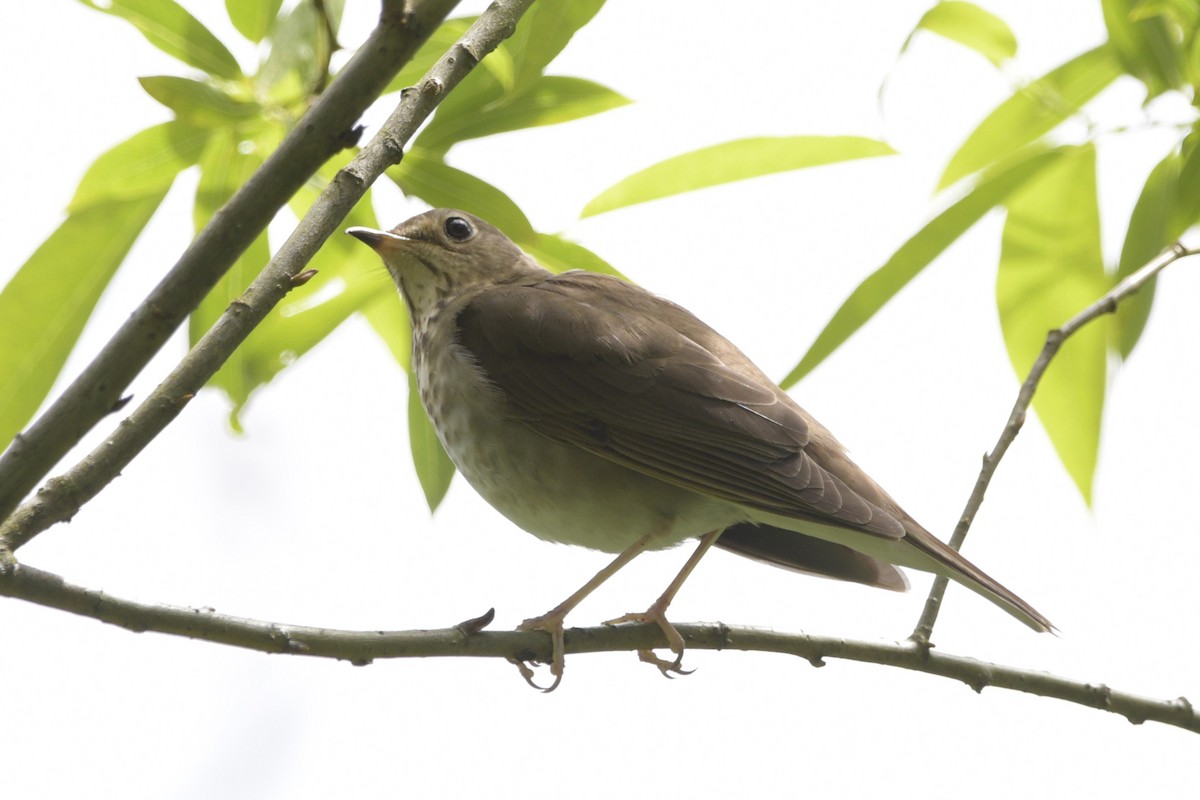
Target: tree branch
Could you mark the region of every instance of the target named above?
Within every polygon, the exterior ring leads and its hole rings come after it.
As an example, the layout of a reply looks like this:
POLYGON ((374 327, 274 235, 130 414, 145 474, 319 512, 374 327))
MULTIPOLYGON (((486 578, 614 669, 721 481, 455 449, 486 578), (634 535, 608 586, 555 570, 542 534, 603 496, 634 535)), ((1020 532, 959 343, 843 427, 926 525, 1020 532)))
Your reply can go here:
POLYGON ((18 435, 0 459, 0 520, 6 520, 18 504, 74 445, 117 405, 123 391, 288 200, 320 166, 342 148, 356 121, 456 4, 457 0, 413 0, 411 14, 383 14, 377 27, 331 85, 256 172, 214 216, 161 281, 83 371, 30 428, 18 435))
MULTIPOLYGON (((57 575, 18 563, 11 556, 0 560, 0 594, 84 616, 136 632, 152 631, 265 652, 338 659, 362 666, 382 658, 471 657, 549 661, 551 640, 542 632, 481 632, 492 614, 438 630, 392 631, 348 631, 273 623, 217 614, 213 610, 139 603, 70 584, 57 575)), ((691 649, 768 652, 797 656, 820 668, 829 657, 902 668, 961 681, 977 692, 989 687, 1009 689, 1070 702, 1124 716, 1134 725, 1153 720, 1200 734, 1200 715, 1186 698, 1162 701, 1047 674, 934 651, 914 643, 868 642, 718 625, 675 625, 691 649)), ((666 646, 666 638, 656 624, 568 629, 564 649, 570 654, 628 651, 666 646)))
MULTIPOLYGON (((1184 257, 1200 254, 1200 250, 1185 248, 1177 242, 1171 249, 1129 275, 1103 296, 1060 327, 1049 332, 1044 346, 1021 387, 1009 417, 995 446, 984 458, 978 478, 949 543, 956 550, 960 549, 1001 460, 1021 430, 1041 378, 1066 339, 1091 322, 1116 310, 1120 302, 1140 289, 1166 267, 1184 257)), ((948 583, 948 579, 938 576, 934 582, 920 618, 909 639, 919 645, 928 645, 931 635, 948 583)))
POLYGON ((401 159, 404 145, 447 94, 472 70, 479 60, 512 33, 520 17, 534 0, 498 0, 470 27, 460 40, 431 68, 418 87, 404 90, 400 104, 368 145, 333 180, 262 272, 148 398, 102 443, 67 472, 48 481, 39 493, 0 526, 0 552, 16 550, 50 525, 69 519, 100 491, 169 424, 272 308, 295 286, 305 282, 301 270, 378 176, 401 159))

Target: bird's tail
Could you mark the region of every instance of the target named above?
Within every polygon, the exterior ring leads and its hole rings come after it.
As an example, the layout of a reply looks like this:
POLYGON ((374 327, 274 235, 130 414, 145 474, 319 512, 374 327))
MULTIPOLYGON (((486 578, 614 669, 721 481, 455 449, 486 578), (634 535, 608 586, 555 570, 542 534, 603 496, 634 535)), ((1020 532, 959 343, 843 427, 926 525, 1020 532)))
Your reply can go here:
POLYGON ((1056 630, 1050 620, 1024 600, 969 561, 958 552, 919 526, 911 523, 905 525, 907 542, 937 565, 936 567, 922 567, 916 564, 911 566, 927 569, 964 585, 992 602, 1034 630, 1041 632, 1051 632, 1056 630))

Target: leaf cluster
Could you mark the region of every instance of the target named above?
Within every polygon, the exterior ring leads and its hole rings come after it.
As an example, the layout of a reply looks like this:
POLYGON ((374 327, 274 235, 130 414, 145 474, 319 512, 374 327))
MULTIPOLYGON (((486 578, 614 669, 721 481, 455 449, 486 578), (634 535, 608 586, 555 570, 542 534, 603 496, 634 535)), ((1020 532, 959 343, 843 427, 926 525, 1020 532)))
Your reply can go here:
MULTIPOLYGON (((1095 140, 1104 132, 1089 126, 1082 141, 1060 138, 1063 122, 1085 115, 1087 104, 1119 78, 1141 81, 1148 101, 1169 92, 1195 99, 1200 77, 1200 8, 1187 0, 1101 0, 1109 41, 1019 86, 979 124, 950 158, 938 184, 939 211, 852 292, 784 381, 789 387, 814 369, 966 231, 994 208, 1006 210, 996 291, 999 320, 1014 368, 1023 375, 1039 352, 1045 335, 1180 237, 1200 216, 1200 159, 1190 124, 1146 178, 1118 259, 1107 264, 1100 243, 1095 140)), ((175 0, 79 0, 136 28, 149 43, 183 63, 189 74, 142 77, 143 90, 172 114, 170 120, 136 133, 97 158, 80 182, 63 221, 0 292, 0 441, 8 442, 28 421, 47 395, 97 302, 180 173, 198 170, 192 222, 198 234, 270 155, 333 76, 342 0, 304 0, 284 11, 281 0, 225 0, 225 13, 244 41, 225 44, 175 0)), ((586 79, 546 73, 554 58, 603 6, 603 0, 541 0, 507 40, 458 86, 386 177, 405 193, 433 206, 455 206, 489 219, 548 268, 617 271, 600 256, 559 234, 538 230, 505 191, 447 162, 459 142, 592 116, 629 103, 620 93, 586 79)), ((407 369, 409 320, 372 253, 336 236, 313 258, 311 290, 278 306, 210 381, 231 398, 233 426, 251 395, 356 313, 365 318, 407 369)), ((675 156, 620 180, 584 205, 583 217, 761 175, 895 153, 889 144, 860 136, 796 136, 743 138, 675 156)), ((1090 499, 1110 356, 1129 357, 1153 306, 1152 290, 1137 295, 1114 319, 1073 339, 1047 375, 1034 404, 1064 464, 1085 497, 1090 499)), ((903 56, 922 35, 935 34, 964 45, 1003 70, 1017 57, 1017 39, 1003 20, 971 3, 948 0, 932 6, 899 49, 903 56)), ((271 258, 272 238, 263 230, 189 318, 189 339, 195 344, 271 258)), ((454 473, 413 391, 408 411, 414 460, 430 507, 438 505, 454 473)), ((395 93, 416 83, 474 20, 461 18, 446 21, 386 89, 395 93)), ((325 164, 291 200, 290 210, 300 217, 358 150, 351 146, 325 164)), ((346 224, 379 227, 368 194, 349 216, 346 224)))
MULTIPOLYGON (((1109 40, 1020 85, 981 121, 949 159, 936 187, 943 208, 851 293, 782 384, 787 387, 803 378, 859 329, 917 275, 994 208, 1006 212, 996 284, 996 304, 1008 355, 1017 374, 1025 376, 1041 351, 1047 335, 1171 245, 1200 220, 1200 155, 1196 151, 1197 115, 1185 124, 1155 120, 1151 101, 1169 92, 1182 96, 1195 109, 1200 81, 1200 7, 1188 0, 1100 0, 1109 40), (1119 257, 1106 259, 1102 250, 1096 151, 1100 137, 1124 132, 1100 129, 1087 119, 1087 105, 1118 79, 1143 83, 1148 123, 1178 132, 1175 141, 1146 177, 1129 221, 1119 257), (1083 120, 1083 135, 1074 139, 1065 134, 1064 122, 1083 120)), ((1039 388, 1033 405, 1064 465, 1085 499, 1090 503, 1110 364, 1131 356, 1154 304, 1152 283, 1121 306, 1118 313, 1074 337, 1058 355, 1039 388)), ((937 34, 970 48, 998 67, 1004 68, 1017 54, 1017 38, 1001 19, 971 3, 949 0, 933 6, 918 23, 902 52, 923 32, 937 34)))

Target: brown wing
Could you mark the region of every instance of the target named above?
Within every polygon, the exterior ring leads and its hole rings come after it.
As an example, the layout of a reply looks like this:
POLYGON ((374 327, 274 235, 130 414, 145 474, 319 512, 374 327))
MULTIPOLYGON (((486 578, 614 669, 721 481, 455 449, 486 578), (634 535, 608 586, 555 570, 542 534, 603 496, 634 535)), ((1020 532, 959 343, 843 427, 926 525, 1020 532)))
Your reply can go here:
POLYGON ((541 434, 584 449, 670 483, 774 513, 833 524, 897 540, 905 536, 901 513, 882 490, 846 458, 833 438, 731 344, 684 309, 616 278, 574 271, 529 284, 494 287, 468 302, 458 315, 458 341, 511 402, 513 413, 541 434))
POLYGON ((741 523, 726 528, 715 543, 717 547, 751 558, 793 571, 853 582, 895 591, 906 591, 909 585, 902 571, 892 564, 856 551, 843 545, 784 529, 750 523, 741 523))

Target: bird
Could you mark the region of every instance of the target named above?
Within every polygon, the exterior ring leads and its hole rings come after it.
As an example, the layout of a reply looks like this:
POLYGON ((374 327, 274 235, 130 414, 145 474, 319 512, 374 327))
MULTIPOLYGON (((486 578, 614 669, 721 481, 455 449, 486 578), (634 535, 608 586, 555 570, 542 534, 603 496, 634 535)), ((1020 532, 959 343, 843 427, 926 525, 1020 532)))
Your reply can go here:
POLYGON ((712 545, 782 568, 897 591, 909 588, 901 566, 936 573, 975 591, 1037 632, 1054 630, 1045 616, 925 529, 852 460, 837 439, 730 341, 682 307, 619 277, 580 270, 552 274, 497 228, 462 210, 435 208, 384 231, 360 226, 346 230, 378 253, 406 303, 412 326, 412 364, 422 403, 451 462, 487 502, 519 527, 542 539, 617 554, 614 559, 576 592, 545 614, 522 621, 519 629, 545 632, 551 637, 550 686, 537 686, 531 667, 515 660, 529 684, 550 692, 560 684, 564 669, 564 619, 583 598, 641 553, 699 540, 682 570, 647 610, 608 621, 658 624, 674 657, 669 661, 643 649, 638 654, 668 676, 681 673, 685 642, 665 613, 687 577, 712 545))

